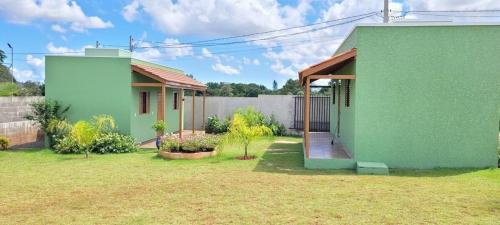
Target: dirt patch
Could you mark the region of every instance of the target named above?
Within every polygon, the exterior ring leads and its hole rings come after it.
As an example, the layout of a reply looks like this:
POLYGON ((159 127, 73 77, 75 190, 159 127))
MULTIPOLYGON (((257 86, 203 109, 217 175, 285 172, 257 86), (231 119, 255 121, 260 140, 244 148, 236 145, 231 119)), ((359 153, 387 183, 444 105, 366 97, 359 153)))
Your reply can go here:
POLYGON ((256 158, 256 156, 249 156, 245 157, 243 156, 240 156, 236 157, 236 159, 241 160, 252 160, 256 158))

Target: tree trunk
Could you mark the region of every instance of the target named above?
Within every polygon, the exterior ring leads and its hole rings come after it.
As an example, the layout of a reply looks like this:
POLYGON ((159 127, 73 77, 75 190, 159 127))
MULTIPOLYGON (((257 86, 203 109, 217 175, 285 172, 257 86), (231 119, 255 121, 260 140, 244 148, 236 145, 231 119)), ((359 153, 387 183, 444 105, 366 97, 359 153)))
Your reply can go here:
POLYGON ((89 153, 87 149, 85 151, 85 158, 88 158, 89 153))
POLYGON ((245 149, 244 158, 245 160, 248 159, 247 149, 248 145, 249 144, 245 144, 245 149))

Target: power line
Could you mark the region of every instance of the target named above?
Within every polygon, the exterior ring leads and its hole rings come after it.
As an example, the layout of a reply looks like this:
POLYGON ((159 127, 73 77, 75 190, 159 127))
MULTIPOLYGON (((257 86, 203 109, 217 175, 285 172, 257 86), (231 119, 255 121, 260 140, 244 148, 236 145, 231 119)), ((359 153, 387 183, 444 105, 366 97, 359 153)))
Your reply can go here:
POLYGON ((496 18, 500 17, 500 15, 462 15, 444 14, 424 13, 414 12, 413 12, 407 12, 407 14, 422 15, 427 16, 431 16, 448 17, 455 17, 472 18, 476 17, 479 18, 496 18))
POLYGON ((168 44, 165 46, 186 45, 192 45, 194 44, 210 42, 224 40, 239 38, 247 37, 252 36, 266 34, 283 31, 300 28, 308 27, 317 25, 321 24, 325 24, 333 22, 340 21, 353 18, 365 16, 375 13, 375 11, 374 11, 366 13, 355 15, 347 17, 336 19, 320 22, 304 25, 291 27, 273 30, 266 31, 262 32, 258 32, 240 35, 212 39, 193 41, 194 42, 177 43, 175 44, 162 42, 154 41, 146 41, 151 43, 168 44))
POLYGON ((469 13, 486 12, 500 12, 500 9, 491 9, 487 10, 417 10, 399 11, 396 12, 400 12, 435 12, 441 12, 458 13, 469 13))
POLYGON ((273 36, 262 38, 247 40, 228 42, 211 43, 199 45, 179 46, 161 46, 139 47, 136 48, 182 48, 203 47, 209 47, 225 45, 232 45, 237 44, 250 43, 260 41, 270 40, 279 38, 284 37, 302 34, 307 33, 314 32, 337 26, 346 24, 361 20, 367 18, 371 17, 377 14, 375 12, 360 18, 358 18, 344 22, 334 24, 317 28, 315 28, 303 31, 292 33, 273 36))

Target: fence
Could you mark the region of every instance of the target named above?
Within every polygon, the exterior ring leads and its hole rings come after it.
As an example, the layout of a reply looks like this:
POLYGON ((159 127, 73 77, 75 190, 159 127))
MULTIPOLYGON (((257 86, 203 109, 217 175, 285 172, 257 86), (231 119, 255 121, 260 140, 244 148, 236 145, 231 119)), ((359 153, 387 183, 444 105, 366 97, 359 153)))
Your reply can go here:
MULTIPOLYGON (((330 131, 330 96, 310 96, 310 131, 330 131)), ((293 129, 299 130, 303 130, 304 106, 304 96, 294 96, 294 104, 293 129)))

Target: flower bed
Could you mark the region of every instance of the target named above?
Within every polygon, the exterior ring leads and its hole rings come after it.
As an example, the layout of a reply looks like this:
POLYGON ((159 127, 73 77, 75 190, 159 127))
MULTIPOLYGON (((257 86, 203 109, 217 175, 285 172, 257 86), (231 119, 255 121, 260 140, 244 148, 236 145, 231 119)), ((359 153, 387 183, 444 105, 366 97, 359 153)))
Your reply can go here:
POLYGON ((195 135, 186 137, 182 139, 182 140, 175 136, 172 136, 164 138, 162 143, 161 148, 158 154, 161 157, 171 159, 198 159, 213 156, 217 154, 216 148, 220 143, 221 138, 216 135, 201 134, 203 135, 195 135))

